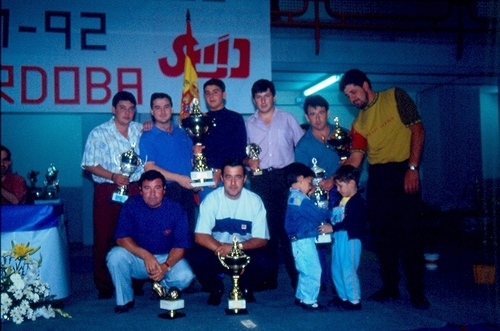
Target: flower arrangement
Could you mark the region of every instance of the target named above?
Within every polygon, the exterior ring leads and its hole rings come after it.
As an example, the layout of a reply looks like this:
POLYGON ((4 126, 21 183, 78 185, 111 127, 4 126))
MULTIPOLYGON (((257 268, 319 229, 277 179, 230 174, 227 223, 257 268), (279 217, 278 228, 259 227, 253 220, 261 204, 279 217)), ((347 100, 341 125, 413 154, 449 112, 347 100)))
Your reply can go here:
POLYGON ((40 280, 38 268, 41 266, 42 256, 37 260, 32 257, 35 253, 39 251, 40 247, 32 247, 28 244, 16 244, 11 241, 11 251, 1 251, 1 322, 10 320, 17 324, 21 323, 25 320, 36 320, 36 318, 42 316, 46 318, 55 317, 55 311, 66 317, 71 317, 59 309, 52 308, 50 301, 55 295, 50 295, 50 286, 40 280))

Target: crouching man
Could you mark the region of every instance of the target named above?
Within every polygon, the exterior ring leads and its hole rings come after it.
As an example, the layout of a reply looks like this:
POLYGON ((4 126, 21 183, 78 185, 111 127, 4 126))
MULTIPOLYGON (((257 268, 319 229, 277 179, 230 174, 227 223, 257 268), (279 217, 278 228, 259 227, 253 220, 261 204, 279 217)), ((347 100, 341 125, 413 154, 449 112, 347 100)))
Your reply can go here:
POLYGON ((182 290, 189 286, 194 277, 192 270, 184 258, 185 250, 190 248, 191 242, 189 235, 187 216, 183 208, 177 203, 165 196, 166 187, 165 179, 161 173, 152 169, 142 174, 139 181, 140 195, 133 196, 128 199, 121 209, 115 236, 117 245, 107 254, 107 265, 116 290, 116 313, 124 313, 135 305, 131 279, 150 279, 161 284, 167 290, 171 287, 176 287, 182 290))

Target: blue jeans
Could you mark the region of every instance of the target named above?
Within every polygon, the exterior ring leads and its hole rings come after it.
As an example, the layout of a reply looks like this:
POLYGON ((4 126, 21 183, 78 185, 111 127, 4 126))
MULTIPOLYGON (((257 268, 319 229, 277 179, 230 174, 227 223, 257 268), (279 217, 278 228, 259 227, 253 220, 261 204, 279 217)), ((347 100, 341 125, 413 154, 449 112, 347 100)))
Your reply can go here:
POLYGON ((344 301, 348 300, 350 302, 355 304, 359 302, 361 298, 360 285, 359 278, 357 274, 357 270, 359 266, 362 247, 361 241, 358 239, 353 239, 349 240, 347 231, 339 231, 333 233, 334 242, 332 249, 332 262, 331 266, 333 282, 335 286, 339 298, 344 301))
POLYGON ((315 242, 315 237, 311 238, 308 238, 296 240, 291 242, 292 250, 295 261, 295 265, 298 272, 298 282, 295 297, 305 304, 311 304, 316 303, 319 294, 321 282, 321 273, 322 271, 317 249, 315 242))
MULTIPOLYGON (((142 279, 148 279, 149 277, 144 264, 144 260, 133 254, 124 248, 119 246, 114 246, 107 256, 107 265, 115 287, 116 293, 116 305, 124 305, 134 299, 133 293, 132 282, 131 278, 142 279)), ((180 259, 159 283, 168 290, 171 287, 177 287, 180 291, 189 286, 192 281, 195 277, 189 265, 185 259, 180 259)), ((154 255, 160 263, 166 261, 168 254, 154 255)))

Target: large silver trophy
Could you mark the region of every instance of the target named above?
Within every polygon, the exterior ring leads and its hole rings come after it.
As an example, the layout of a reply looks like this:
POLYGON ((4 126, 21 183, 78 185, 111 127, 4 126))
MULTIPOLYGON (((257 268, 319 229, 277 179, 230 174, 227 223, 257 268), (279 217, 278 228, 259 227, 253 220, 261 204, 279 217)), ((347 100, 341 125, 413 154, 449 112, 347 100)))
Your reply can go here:
POLYGON ((334 147, 341 160, 346 160, 350 153, 351 136, 349 131, 339 126, 339 117, 334 118, 335 127, 333 131, 326 140, 330 145, 334 147))
MULTIPOLYGON (((191 108, 190 115, 186 118, 182 120, 182 125, 192 139, 194 144, 200 146, 204 144, 202 143, 212 124, 212 120, 205 114, 201 112, 198 99, 194 98, 191 104, 191 108)), ((196 187, 211 186, 215 184, 213 178, 213 171, 206 163, 206 159, 201 151, 199 154, 195 155, 193 167, 191 174, 192 186, 196 187)))
MULTIPOLYGON (((259 154, 260 154, 262 150, 260 146, 255 143, 251 143, 246 146, 246 153, 249 158, 253 160, 255 160, 259 159, 259 154)), ((252 171, 252 175, 256 176, 258 175, 262 175, 262 171, 258 166, 258 168, 252 171)))
POLYGON ((228 306, 225 310, 227 315, 248 314, 246 307, 246 302, 239 287, 239 278, 242 271, 250 262, 250 256, 247 256, 242 250, 238 248, 238 241, 235 235, 233 237, 233 247, 227 256, 222 256, 218 255, 221 264, 232 272, 232 278, 233 286, 230 292, 228 302, 228 306))
MULTIPOLYGON (((328 209, 328 192, 320 187, 319 184, 324 178, 325 174, 325 170, 317 165, 317 159, 313 157, 312 161, 313 165, 311 168, 315 175, 312 182, 314 189, 313 194, 312 192, 311 198, 315 204, 319 207, 323 209, 328 209)), ((327 243, 331 243, 331 235, 320 234, 314 239, 317 244, 327 243)))
POLYGON ((58 198, 59 186, 59 180, 57 179, 58 171, 54 164, 51 163, 48 168, 46 172, 45 179, 46 177, 45 184, 44 199, 50 199, 48 200, 56 199, 58 198))
POLYGON ((187 314, 180 312, 176 311, 184 308, 184 299, 181 298, 180 290, 178 288, 174 287, 169 288, 167 292, 159 282, 153 282, 153 289, 157 294, 160 298, 160 308, 168 311, 157 316, 165 319, 173 319, 183 317, 187 314))
MULTIPOLYGON (((116 156, 115 159, 115 163, 117 164, 122 175, 129 177, 133 174, 142 163, 142 161, 139 156, 135 151, 135 144, 131 144, 130 150, 116 156)), ((128 185, 123 185, 118 187, 116 191, 113 194, 111 200, 120 203, 124 203, 128 198, 128 185)))

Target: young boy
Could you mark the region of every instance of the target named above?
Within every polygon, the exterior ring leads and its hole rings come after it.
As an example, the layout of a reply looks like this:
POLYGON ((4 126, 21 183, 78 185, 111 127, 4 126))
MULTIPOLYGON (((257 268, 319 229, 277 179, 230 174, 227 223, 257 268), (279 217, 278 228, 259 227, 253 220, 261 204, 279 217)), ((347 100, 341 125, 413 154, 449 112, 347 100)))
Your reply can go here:
POLYGON ((338 206, 333 209, 332 213, 331 224, 327 224, 319 226, 319 233, 329 233, 333 232, 334 243, 332 247, 332 261, 331 268, 333 281, 338 295, 339 296, 329 301, 329 306, 336 306, 348 310, 359 310, 362 308, 361 304, 360 285, 357 270, 359 266, 361 252, 362 248, 361 239, 364 234, 366 227, 366 207, 364 199, 358 194, 357 189, 360 173, 358 169, 350 165, 343 165, 334 173, 334 178, 337 189, 343 198, 340 201, 338 206))
POLYGON ((312 182, 314 175, 313 171, 304 164, 295 162, 286 167, 286 176, 287 184, 290 188, 288 199, 285 222, 285 229, 290 239, 296 268, 299 274, 295 297, 295 303, 307 310, 317 310, 321 308, 317 301, 320 289, 321 279, 321 267, 315 242, 315 239, 318 235, 318 226, 330 218, 331 212, 325 209, 317 207, 314 203, 308 196, 313 190, 312 182))

